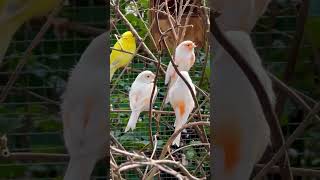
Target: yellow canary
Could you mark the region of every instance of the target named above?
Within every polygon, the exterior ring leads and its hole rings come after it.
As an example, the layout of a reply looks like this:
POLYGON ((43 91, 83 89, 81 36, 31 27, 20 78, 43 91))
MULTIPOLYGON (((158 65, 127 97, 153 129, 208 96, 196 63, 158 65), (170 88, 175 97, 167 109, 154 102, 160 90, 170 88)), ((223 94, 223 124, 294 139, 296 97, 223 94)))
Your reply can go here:
POLYGON ((62 0, 48 0, 44 1, 38 0, 0 0, 0 27, 1 25, 0 32, 0 64, 6 52, 12 38, 15 33, 23 23, 29 20, 34 17, 41 16, 45 15, 59 4, 62 0))
POLYGON ((134 36, 131 31, 127 31, 121 35, 121 38, 116 42, 110 55, 110 80, 112 79, 113 75, 117 69, 125 66, 130 63, 133 58, 133 54, 129 54, 132 53, 134 53, 136 50, 136 41, 134 36))

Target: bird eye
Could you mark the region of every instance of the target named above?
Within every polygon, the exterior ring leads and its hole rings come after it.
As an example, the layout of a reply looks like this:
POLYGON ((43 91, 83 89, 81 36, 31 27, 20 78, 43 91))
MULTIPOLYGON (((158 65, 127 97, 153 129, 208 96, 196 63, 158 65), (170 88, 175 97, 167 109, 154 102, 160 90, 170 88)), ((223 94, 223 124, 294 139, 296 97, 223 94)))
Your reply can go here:
POLYGON ((151 77, 149 76, 148 74, 147 78, 151 77))

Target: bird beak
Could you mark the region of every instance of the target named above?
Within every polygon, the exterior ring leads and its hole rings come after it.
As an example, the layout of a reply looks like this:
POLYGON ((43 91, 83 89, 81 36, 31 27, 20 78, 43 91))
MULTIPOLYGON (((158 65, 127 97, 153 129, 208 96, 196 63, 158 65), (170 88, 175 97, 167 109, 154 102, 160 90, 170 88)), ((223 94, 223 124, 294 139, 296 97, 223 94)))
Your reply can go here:
POLYGON ((196 48, 198 46, 195 44, 193 44, 193 48, 196 48))

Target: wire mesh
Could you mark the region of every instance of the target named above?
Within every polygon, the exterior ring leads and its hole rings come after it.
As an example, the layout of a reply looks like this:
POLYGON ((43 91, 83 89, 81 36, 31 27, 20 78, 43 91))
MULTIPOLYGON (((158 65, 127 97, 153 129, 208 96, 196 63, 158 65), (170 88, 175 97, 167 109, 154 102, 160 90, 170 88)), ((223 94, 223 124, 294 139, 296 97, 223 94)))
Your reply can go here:
MULTIPOLYGON (((263 61, 266 68, 281 79, 288 63, 288 55, 292 46, 292 41, 295 34, 297 15, 297 4, 290 1, 281 2, 273 2, 264 16, 259 21, 252 35, 253 40, 257 50, 263 61), (274 16, 275 12, 279 13, 274 16)), ((305 37, 299 50, 298 62, 292 80, 288 85, 314 99, 319 99, 318 79, 319 77, 319 72, 315 66, 316 62, 310 42, 311 37, 303 36, 305 37)), ((314 122, 314 123, 304 134, 304 135, 298 138, 289 149, 289 155, 292 168, 293 167, 317 169, 319 168, 319 145, 315 142, 319 141, 319 123, 314 122)), ((280 120, 285 137, 287 137, 292 134, 302 120, 307 114, 300 106, 289 100, 285 104, 285 112, 281 115, 280 120)), ((298 179, 314 179, 310 177, 295 177, 298 179)), ((279 176, 272 177, 276 180, 279 176)))

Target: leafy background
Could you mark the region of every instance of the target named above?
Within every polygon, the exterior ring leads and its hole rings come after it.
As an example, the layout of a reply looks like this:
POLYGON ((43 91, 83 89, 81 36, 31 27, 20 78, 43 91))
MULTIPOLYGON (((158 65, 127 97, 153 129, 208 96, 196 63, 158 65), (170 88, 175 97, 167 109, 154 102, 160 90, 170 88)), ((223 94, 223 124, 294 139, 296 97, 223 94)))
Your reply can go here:
MULTIPOLYGON (((70 31, 65 31, 62 36, 58 36, 55 28, 50 28, 37 48, 33 51, 32 56, 28 59, 28 63, 23 70, 5 102, 0 105, 0 134, 6 133, 8 137, 9 148, 11 152, 65 153, 66 153, 63 140, 62 131, 62 126, 59 105, 61 95, 64 90, 69 73, 79 59, 86 47, 94 37, 87 34, 70 31), (56 102, 50 102, 44 99, 36 97, 31 93, 35 93, 56 102)), ((8 161, 0 160, 0 179, 62 179, 67 162, 56 161, 8 161)), ((108 14, 104 0, 69 0, 69 5, 65 5, 59 15, 59 17, 67 18, 68 20, 99 28, 105 29, 106 25, 106 18, 108 14)), ((38 21, 32 21, 27 23, 16 33, 7 53, 3 64, 0 68, 0 86, 3 87, 14 70, 23 53, 42 26, 38 21)), ((94 173, 95 177, 101 177, 105 176, 105 172, 104 165, 97 167, 94 173)))

